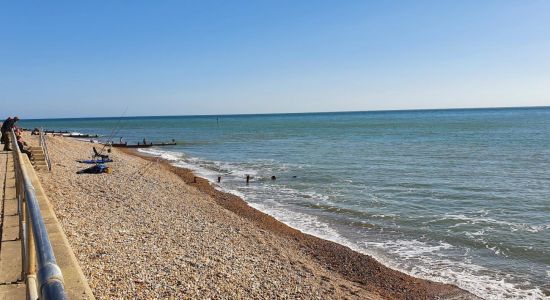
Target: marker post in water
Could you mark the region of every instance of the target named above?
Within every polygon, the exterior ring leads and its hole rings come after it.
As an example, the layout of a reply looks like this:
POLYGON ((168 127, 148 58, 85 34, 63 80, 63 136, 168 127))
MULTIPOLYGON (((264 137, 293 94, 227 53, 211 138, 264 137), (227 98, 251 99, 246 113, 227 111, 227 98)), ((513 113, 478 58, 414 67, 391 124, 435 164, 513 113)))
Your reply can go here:
POLYGON ((250 176, 251 175, 246 175, 246 184, 248 185, 249 184, 250 176))

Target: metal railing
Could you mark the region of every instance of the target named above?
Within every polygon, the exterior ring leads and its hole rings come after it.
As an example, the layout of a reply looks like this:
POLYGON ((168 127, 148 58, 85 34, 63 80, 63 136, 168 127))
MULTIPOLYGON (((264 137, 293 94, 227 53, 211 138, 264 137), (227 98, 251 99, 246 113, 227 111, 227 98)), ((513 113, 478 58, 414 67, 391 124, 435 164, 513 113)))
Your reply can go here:
POLYGON ((51 163, 50 159, 47 145, 46 140, 46 136, 43 130, 43 128, 42 127, 39 131, 39 135, 40 147, 41 147, 43 151, 45 156, 45 160, 48 168, 48 171, 51 171, 51 163))
POLYGON ((11 138, 14 161, 16 181, 16 188, 18 203, 21 242, 23 259, 22 270, 22 278, 26 281, 27 289, 27 299, 35 300, 36 299, 67 299, 65 292, 63 278, 61 271, 57 264, 40 209, 35 190, 28 176, 24 163, 22 154, 18 146, 15 133, 11 130, 11 138))

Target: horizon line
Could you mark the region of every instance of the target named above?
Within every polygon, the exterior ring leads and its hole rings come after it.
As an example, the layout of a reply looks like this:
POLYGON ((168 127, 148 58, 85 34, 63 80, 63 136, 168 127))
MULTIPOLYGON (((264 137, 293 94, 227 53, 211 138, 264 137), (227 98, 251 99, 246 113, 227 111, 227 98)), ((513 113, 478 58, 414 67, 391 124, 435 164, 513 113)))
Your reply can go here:
POLYGON ((505 110, 508 109, 529 109, 550 108, 550 105, 539 105, 537 106, 508 106, 486 107, 466 107, 444 108, 421 108, 399 109, 388 109, 366 110, 355 110, 333 111, 321 111, 299 112, 285 112, 263 113, 244 113, 222 114, 202 114, 184 115, 186 114, 178 115, 143 115, 121 116, 98 116, 76 117, 33 118, 25 119, 21 119, 21 121, 49 120, 88 119, 101 119, 124 118, 158 118, 181 117, 212 117, 235 116, 251 116, 274 115, 288 115, 311 114, 351 113, 367 113, 402 112, 425 111, 463 110, 478 110, 501 109, 505 110))

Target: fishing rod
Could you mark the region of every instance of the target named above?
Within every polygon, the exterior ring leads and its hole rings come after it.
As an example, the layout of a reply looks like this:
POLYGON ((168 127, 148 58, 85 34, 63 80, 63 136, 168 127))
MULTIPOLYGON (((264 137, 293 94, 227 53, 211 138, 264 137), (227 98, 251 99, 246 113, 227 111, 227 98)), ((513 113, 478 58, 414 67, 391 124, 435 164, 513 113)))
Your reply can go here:
MULTIPOLYGON (((93 148, 92 163, 96 163, 93 167, 88 168, 78 171, 77 174, 88 173, 111 173, 112 169, 104 165, 105 162, 112 162, 112 160, 109 160, 108 155, 103 155, 104 151, 108 144, 104 144, 99 153, 94 146, 93 148), (101 158, 101 162, 99 159, 94 159, 97 157, 101 158)), ((109 137, 112 143, 112 138, 114 137, 115 133, 117 133, 120 128, 120 124, 128 109, 127 105, 122 115, 119 117, 117 122, 113 128, 109 137)))
MULTIPOLYGON (((124 110, 122 115, 118 118, 117 122, 113 128, 111 132, 111 134, 107 140, 108 141, 112 142, 113 137, 117 134, 120 128, 119 126, 127 111, 129 106, 126 106, 125 110, 124 110)), ((104 144, 102 148, 99 152, 100 156, 102 154, 107 146, 107 144, 104 144)))
POLYGON ((140 177, 144 175, 146 173, 154 166, 159 166, 161 157, 159 155, 154 161, 150 161, 146 163, 139 169, 135 172, 130 175, 131 180, 132 179, 136 176, 140 177))

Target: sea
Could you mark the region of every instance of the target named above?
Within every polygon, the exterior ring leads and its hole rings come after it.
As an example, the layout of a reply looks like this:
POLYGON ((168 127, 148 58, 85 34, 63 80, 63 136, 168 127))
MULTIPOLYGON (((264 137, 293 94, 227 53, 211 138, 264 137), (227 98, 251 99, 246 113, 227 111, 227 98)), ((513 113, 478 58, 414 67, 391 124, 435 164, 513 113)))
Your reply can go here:
POLYGON ((550 107, 522 108, 427 110, 207 116, 166 116, 22 120, 22 126, 100 135, 99 140, 126 141, 130 143, 176 141, 178 145, 147 148, 139 151, 169 160, 176 166, 191 169, 212 182, 217 188, 240 196, 252 206, 301 231, 345 245, 355 250, 372 256, 390 267, 418 277, 454 284, 486 299, 550 299, 550 107))

